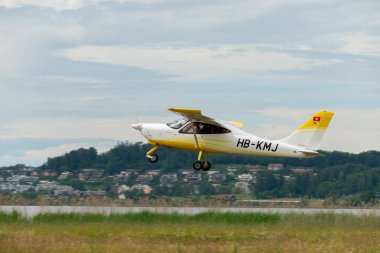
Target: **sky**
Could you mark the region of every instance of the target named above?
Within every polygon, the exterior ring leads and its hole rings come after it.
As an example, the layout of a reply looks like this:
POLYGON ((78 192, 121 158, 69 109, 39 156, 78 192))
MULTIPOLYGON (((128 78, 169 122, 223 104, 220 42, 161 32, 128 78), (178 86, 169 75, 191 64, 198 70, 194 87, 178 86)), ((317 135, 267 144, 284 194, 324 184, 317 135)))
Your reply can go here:
POLYGON ((43 164, 47 159, 81 147, 95 147, 101 152, 107 151, 121 141, 137 142, 145 139, 129 125, 139 122, 165 122, 178 118, 166 109, 172 107, 185 107, 201 109, 204 114, 217 119, 243 121, 245 130, 261 137, 277 139, 287 136, 317 111, 330 110, 336 113, 320 147, 325 150, 337 150, 356 153, 368 150, 380 150, 380 2, 376 0, 353 1, 349 0, 196 0, 189 1, 177 0, 0 0, 0 167, 20 163, 36 166, 43 164))

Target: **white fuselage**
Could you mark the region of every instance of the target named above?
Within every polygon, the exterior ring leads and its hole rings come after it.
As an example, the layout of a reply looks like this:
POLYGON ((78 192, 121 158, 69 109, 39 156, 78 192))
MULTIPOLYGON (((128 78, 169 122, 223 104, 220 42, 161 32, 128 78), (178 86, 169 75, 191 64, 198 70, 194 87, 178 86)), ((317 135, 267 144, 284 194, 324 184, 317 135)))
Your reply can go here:
POLYGON ((227 123, 223 125, 231 131, 229 133, 209 134, 196 134, 198 145, 197 147, 194 134, 180 133, 182 127, 178 129, 174 129, 165 124, 159 124, 145 123, 143 124, 134 124, 135 128, 141 131, 142 135, 147 139, 149 143, 154 145, 171 147, 180 149, 197 151, 201 150, 207 153, 213 153, 239 155, 252 155, 269 156, 286 157, 309 158, 315 157, 318 155, 302 152, 307 150, 299 146, 287 144, 277 140, 270 140, 261 138, 246 132, 231 124, 227 123))

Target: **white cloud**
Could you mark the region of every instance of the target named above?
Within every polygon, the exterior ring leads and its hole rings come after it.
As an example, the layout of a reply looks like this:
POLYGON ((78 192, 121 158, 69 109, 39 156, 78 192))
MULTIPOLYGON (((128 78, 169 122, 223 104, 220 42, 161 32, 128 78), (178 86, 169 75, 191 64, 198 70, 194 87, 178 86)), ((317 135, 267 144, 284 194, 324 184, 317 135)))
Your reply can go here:
POLYGON ((343 37, 341 40, 343 44, 341 50, 343 52, 351 54, 363 55, 374 56, 380 56, 380 36, 362 35, 354 35, 356 36, 351 36, 343 37))
POLYGON ((313 44, 316 50, 331 52, 331 51, 354 55, 369 56, 380 56, 380 35, 374 35, 364 34, 328 34, 321 37, 315 39, 313 44))
POLYGON ((103 2, 131 3, 148 4, 153 4, 163 2, 168 0, 110 0, 54 0, 0 0, 0 7, 11 8, 18 8, 28 6, 36 6, 40 7, 51 8, 59 11, 66 10, 76 10, 88 5, 92 5, 103 2))
MULTIPOLYGON (((131 127, 132 124, 137 123, 138 119, 125 118, 127 119, 113 118, 79 119, 72 118, 43 118, 41 119, 25 120, 18 122, 14 122, 3 124, 0 129, 0 139, 15 138, 39 138, 43 139, 50 138, 84 139, 91 138, 103 138, 119 140, 140 141, 144 140, 140 133, 131 127)), ((144 117, 144 122, 167 122, 176 117, 169 115, 173 117, 144 117)))
MULTIPOLYGON (((349 152, 360 152, 368 150, 380 150, 380 144, 378 140, 380 140, 380 108, 370 109, 346 109, 340 108, 332 111, 334 111, 335 115, 324 137, 322 144, 320 148, 327 150, 337 150, 349 152)), ((314 111, 301 109, 279 108, 270 108, 255 111, 259 114, 272 120, 268 123, 260 124, 258 130, 254 133, 261 136, 276 138, 283 138, 290 134, 316 112, 324 108, 319 108, 314 111)))
POLYGON ((52 8, 58 10, 63 10, 78 9, 82 7, 86 1, 84 0, 32 0, 4 0, 0 1, 0 6, 8 8, 18 8, 26 6, 32 6, 47 7, 52 8))
POLYGON ((99 153, 105 152, 114 146, 116 144, 113 142, 100 142, 96 144, 80 143, 70 143, 62 145, 43 148, 44 149, 34 149, 26 150, 23 154, 18 156, 6 155, 0 156, 0 160, 1 162, 0 166, 7 166, 16 164, 21 163, 34 166, 38 166, 46 162, 48 157, 55 157, 60 156, 64 154, 73 150, 76 150, 80 148, 86 148, 95 147, 99 153))
POLYGON ((219 80, 227 78, 250 76, 256 73, 268 71, 301 70, 309 69, 316 66, 336 63, 338 61, 332 59, 328 60, 315 60, 293 56, 287 53, 272 51, 259 51, 256 46, 247 44, 249 45, 226 45, 202 47, 178 46, 149 46, 141 47, 124 45, 112 46, 94 46, 90 45, 67 49, 57 52, 57 55, 76 61, 83 61, 121 65, 125 65, 158 71, 163 74, 191 80, 207 80, 205 79, 219 80))

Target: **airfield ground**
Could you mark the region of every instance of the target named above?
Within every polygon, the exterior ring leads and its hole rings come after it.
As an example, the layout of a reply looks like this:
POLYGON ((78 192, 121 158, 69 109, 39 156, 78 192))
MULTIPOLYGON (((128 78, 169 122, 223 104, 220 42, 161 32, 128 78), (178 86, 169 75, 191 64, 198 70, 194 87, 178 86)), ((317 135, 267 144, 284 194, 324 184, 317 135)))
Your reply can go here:
POLYGON ((185 215, 142 213, 105 216, 96 214, 44 214, 36 216, 33 220, 26 219, 17 214, 0 214, 0 252, 115 252, 236 252, 366 252, 380 252, 380 218, 375 216, 356 216, 345 214, 315 214, 311 215, 299 214, 272 214, 252 213, 248 214, 232 213, 207 213, 191 216, 185 215))

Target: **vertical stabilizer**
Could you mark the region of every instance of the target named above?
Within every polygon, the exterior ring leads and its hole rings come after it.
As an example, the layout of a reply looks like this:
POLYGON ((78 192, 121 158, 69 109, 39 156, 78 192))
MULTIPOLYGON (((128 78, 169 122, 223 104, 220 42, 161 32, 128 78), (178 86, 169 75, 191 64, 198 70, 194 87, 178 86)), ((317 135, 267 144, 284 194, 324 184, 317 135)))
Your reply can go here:
POLYGON ((307 121, 294 132, 289 136, 285 138, 280 140, 280 141, 288 144, 295 145, 311 150, 316 150, 318 149, 324 134, 327 129, 334 114, 333 112, 325 111, 320 111, 317 113, 307 121))

